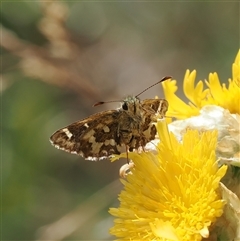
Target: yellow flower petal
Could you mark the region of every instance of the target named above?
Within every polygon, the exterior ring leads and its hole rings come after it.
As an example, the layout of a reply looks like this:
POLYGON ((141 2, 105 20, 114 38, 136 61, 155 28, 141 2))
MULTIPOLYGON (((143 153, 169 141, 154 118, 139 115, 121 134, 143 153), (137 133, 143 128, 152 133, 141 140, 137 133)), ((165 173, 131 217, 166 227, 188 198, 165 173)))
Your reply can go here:
POLYGON ((209 81, 207 82, 206 83, 209 88, 211 94, 208 98, 204 103, 207 104, 209 103, 217 105, 229 110, 231 114, 232 113, 240 113, 240 88, 236 83, 236 81, 230 80, 229 79, 229 84, 228 89, 225 84, 221 85, 218 77, 217 73, 211 73, 209 76, 209 81))
POLYGON ((195 85, 196 72, 195 70, 191 72, 187 69, 183 82, 183 90, 186 96, 189 100, 188 104, 185 104, 175 93, 177 89, 176 81, 167 81, 163 82, 163 86, 165 97, 169 103, 169 108, 166 116, 176 117, 178 119, 185 119, 189 117, 199 115, 199 112, 202 107, 208 105, 217 105, 229 110, 232 113, 236 113, 240 114, 240 49, 237 55, 235 61, 232 66, 232 81, 230 78, 229 81, 228 88, 225 84, 221 84, 218 77, 217 73, 209 73, 209 81, 205 81, 208 88, 204 89, 203 82, 199 80, 195 85))
POLYGON ((201 103, 208 93, 208 91, 203 91, 203 82, 201 81, 198 82, 195 88, 195 84, 196 72, 195 70, 190 73, 190 72, 191 71, 187 70, 184 78, 183 85, 183 89, 186 96, 196 107, 201 107, 201 103))
MULTIPOLYGON (((162 83, 166 99, 171 101, 167 112, 166 115, 168 117, 175 117, 179 119, 185 119, 185 118, 193 115, 197 115, 199 112, 198 108, 192 105, 188 105, 178 97, 177 96, 175 93, 177 90, 176 82, 175 80, 169 81, 171 80, 168 80, 162 83)), ((187 72, 186 75, 188 74, 187 72)))

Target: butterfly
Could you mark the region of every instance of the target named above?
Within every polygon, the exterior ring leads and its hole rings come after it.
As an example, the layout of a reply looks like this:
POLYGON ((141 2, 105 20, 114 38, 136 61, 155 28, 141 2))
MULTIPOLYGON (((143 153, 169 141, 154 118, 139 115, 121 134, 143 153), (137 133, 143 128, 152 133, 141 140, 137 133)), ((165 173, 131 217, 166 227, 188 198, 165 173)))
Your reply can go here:
MULTIPOLYGON (((67 152, 79 155, 88 160, 95 160, 95 161, 110 157, 115 154, 119 154, 125 151, 130 152, 143 148, 149 141, 154 140, 157 132, 154 122, 155 124, 158 118, 163 118, 167 112, 168 106, 167 100, 163 99, 146 99, 141 101, 138 96, 153 86, 168 79, 172 79, 168 75, 136 96, 129 96, 122 101, 121 107, 115 110, 104 111, 92 115, 82 120, 73 123, 63 128, 56 131, 50 138, 50 142, 57 148, 67 152)), ((102 104, 106 102, 98 102, 94 106, 102 104)))

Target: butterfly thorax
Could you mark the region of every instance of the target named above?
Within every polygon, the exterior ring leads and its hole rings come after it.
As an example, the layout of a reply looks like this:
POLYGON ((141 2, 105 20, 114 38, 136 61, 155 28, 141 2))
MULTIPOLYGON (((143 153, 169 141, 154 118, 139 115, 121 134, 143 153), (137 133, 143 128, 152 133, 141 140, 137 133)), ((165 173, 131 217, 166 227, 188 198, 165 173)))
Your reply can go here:
POLYGON ((140 134, 140 130, 143 124, 144 119, 143 116, 143 110, 140 99, 136 97, 132 96, 130 96, 125 99, 124 100, 120 109, 119 110, 121 113, 119 117, 119 121, 118 130, 117 134, 119 139, 119 143, 124 143, 125 145, 129 145, 133 138, 139 136, 140 134))

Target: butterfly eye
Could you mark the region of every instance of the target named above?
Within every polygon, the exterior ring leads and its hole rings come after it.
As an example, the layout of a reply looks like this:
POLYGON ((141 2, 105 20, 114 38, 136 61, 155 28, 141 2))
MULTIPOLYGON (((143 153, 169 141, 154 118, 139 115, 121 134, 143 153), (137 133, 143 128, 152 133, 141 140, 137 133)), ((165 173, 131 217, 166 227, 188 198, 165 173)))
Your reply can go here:
POLYGON ((128 106, 126 102, 124 102, 122 106, 123 110, 128 110, 128 106))

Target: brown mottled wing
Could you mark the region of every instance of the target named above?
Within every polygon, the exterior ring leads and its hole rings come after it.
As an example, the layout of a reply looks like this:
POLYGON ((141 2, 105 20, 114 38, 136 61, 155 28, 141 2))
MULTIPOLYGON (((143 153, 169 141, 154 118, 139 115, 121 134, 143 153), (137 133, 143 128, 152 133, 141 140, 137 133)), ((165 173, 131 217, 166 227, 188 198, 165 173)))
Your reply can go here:
POLYGON ((155 124, 158 118, 163 118, 165 115, 167 111, 168 107, 168 102, 164 99, 146 99, 142 101, 141 102, 144 113, 144 116, 143 123, 142 123, 140 136, 136 136, 134 140, 132 142, 129 149, 131 152, 133 149, 137 149, 140 147, 144 147, 149 141, 154 140, 157 133, 156 126, 155 128, 154 122, 155 124))
POLYGON ((95 114, 85 119, 76 122, 55 132, 50 138, 51 143, 57 148, 68 152, 80 155, 89 160, 97 160, 105 158, 110 156, 113 154, 120 154, 121 146, 117 135, 119 114, 120 116, 121 112, 117 110, 109 110, 111 111, 106 111, 95 114))
POLYGON ((142 105, 144 109, 148 110, 150 111, 146 111, 150 114, 150 113, 157 116, 158 118, 163 117, 164 117, 168 109, 168 104, 167 100, 163 99, 146 99, 142 101, 142 105))

